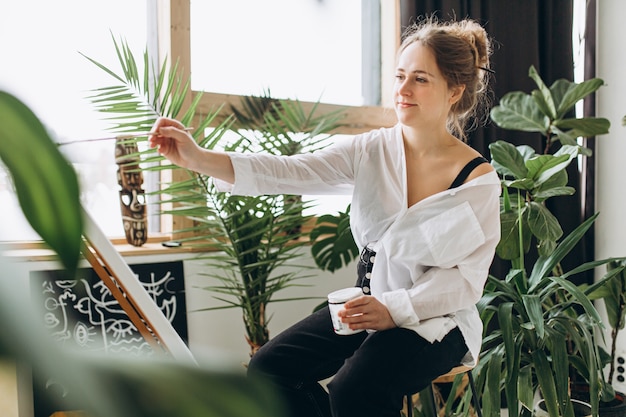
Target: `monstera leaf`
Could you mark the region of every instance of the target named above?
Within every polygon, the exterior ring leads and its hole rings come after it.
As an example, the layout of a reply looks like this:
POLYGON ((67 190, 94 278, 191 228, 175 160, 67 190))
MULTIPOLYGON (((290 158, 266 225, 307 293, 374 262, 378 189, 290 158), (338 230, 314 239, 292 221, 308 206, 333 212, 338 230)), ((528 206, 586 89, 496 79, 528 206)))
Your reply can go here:
POLYGON ((335 215, 330 214, 321 216, 317 219, 316 226, 312 231, 310 237, 313 242, 311 252, 317 265, 323 270, 327 270, 333 272, 347 265, 358 256, 358 248, 351 232, 349 221, 350 205, 346 210, 335 215))

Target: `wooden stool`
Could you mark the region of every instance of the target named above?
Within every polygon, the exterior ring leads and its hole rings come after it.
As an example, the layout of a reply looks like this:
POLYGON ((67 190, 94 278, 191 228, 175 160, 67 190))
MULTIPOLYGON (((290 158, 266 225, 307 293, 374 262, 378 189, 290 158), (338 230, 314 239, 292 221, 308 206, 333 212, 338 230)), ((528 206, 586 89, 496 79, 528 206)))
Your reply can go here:
MULTIPOLYGON (((472 373, 472 367, 464 366, 459 366, 452 369, 447 373, 433 380, 431 384, 444 383, 448 383, 453 382, 455 376, 464 372, 467 375, 473 403, 475 411, 478 417, 483 417, 479 402, 479 399, 472 373)), ((413 417, 413 407, 412 394, 406 394, 407 412, 407 417, 413 417)), ((430 395, 430 399, 433 411, 437 412, 437 407, 432 388, 431 386, 430 395)))

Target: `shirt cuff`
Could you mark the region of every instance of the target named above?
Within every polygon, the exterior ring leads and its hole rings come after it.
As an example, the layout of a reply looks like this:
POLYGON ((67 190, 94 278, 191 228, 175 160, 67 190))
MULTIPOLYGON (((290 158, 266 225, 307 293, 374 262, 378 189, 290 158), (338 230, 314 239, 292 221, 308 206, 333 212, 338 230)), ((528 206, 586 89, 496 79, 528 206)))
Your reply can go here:
POLYGON ((245 155, 232 152, 228 152, 234 171, 235 181, 233 184, 217 179, 213 179, 213 182, 219 192, 228 192, 234 195, 239 195, 243 196, 256 195, 255 191, 256 184, 254 180, 255 178, 250 160, 245 155))
POLYGON ((232 192, 233 186, 234 185, 230 183, 219 179, 213 178, 212 180, 218 192, 232 192))
POLYGON ((387 308, 394 322, 398 327, 409 328, 416 326, 420 323, 420 320, 413 308, 408 292, 404 289, 395 290, 393 291, 382 293, 382 302, 387 308))

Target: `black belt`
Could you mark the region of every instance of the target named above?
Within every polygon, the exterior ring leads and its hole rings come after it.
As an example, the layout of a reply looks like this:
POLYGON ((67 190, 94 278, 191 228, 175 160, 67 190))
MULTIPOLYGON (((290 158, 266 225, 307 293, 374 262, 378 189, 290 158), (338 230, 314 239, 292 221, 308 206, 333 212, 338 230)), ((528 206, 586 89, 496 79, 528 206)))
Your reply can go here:
POLYGON ((371 278, 371 274, 376 254, 377 253, 366 247, 362 250, 357 266, 357 279, 356 286, 361 288, 364 294, 369 295, 371 294, 371 289, 370 284, 371 278))

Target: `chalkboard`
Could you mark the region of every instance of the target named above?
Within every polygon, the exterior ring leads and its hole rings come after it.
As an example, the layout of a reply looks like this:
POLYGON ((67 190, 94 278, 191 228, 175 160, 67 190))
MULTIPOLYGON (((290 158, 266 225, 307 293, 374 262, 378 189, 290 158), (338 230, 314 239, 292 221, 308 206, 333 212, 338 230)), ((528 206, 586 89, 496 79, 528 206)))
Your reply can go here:
MULTIPOLYGON (((31 285, 34 299, 42 299, 42 320, 55 339, 62 344, 89 350, 114 353, 135 352, 142 355, 150 353, 151 347, 142 337, 93 269, 86 268, 77 270, 76 279, 67 280, 63 270, 31 271, 31 285)), ((182 339, 187 340, 186 306, 184 292, 184 274, 182 261, 175 262, 129 265, 150 297, 160 309, 182 339)))
MULTIPOLYGON (((149 356, 154 354, 153 349, 137 330, 124 311, 100 278, 92 268, 79 269, 74 279, 68 279, 64 270, 31 271, 31 288, 34 300, 41 300, 40 316, 44 324, 50 331, 54 339, 63 346, 105 354, 116 354, 149 356)), ((128 265, 143 287, 183 341, 187 344, 188 336, 185 295, 183 261, 128 265)), ((35 408, 35 417, 48 417, 55 411, 48 401, 62 394, 62 388, 49 381, 34 381, 33 396, 35 408)))

